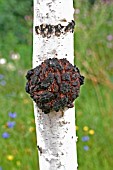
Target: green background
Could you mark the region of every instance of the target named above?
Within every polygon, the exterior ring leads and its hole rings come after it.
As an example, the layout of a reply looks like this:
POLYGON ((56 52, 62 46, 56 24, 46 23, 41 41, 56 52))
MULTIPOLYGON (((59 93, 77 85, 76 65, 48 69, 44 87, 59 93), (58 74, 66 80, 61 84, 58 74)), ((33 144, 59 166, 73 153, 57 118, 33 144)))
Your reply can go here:
MULTIPOLYGON (((112 107, 113 99, 113 3, 107 0, 106 1, 86 0, 87 1, 81 0, 74 2, 76 27, 75 28, 75 41, 74 46, 75 52, 75 56, 74 60, 76 65, 80 68, 81 72, 85 77, 85 84, 81 89, 80 96, 76 101, 76 119, 78 140, 77 145, 79 170, 112 170, 113 164, 113 105, 112 107), (84 136, 88 136, 89 140, 86 142, 82 140, 84 136), (84 126, 88 126, 89 130, 85 131, 83 130, 84 126), (92 136, 90 133, 91 129, 95 132, 92 136), (84 146, 87 146, 88 150, 84 150, 84 146)), ((0 62, 2 58, 6 60, 6 64, 0 64, 0 74, 4 76, 4 77, 0 79, 0 168, 3 170, 38 170, 38 165, 34 119, 32 102, 29 96, 25 92, 25 84, 26 82, 25 77, 27 70, 32 67, 32 26, 33 2, 30 0, 8 0, 0 0, 0 62), (8 128, 7 124, 8 120, 17 122, 13 128, 8 128), (14 120, 8 116, 9 112, 16 112, 17 116, 14 120), (8 132, 11 136, 5 140, 2 136, 4 132, 8 132), (21 58, 14 59, 12 58, 12 54, 17 54, 21 58), (12 161, 8 158, 12 156, 12 161)))

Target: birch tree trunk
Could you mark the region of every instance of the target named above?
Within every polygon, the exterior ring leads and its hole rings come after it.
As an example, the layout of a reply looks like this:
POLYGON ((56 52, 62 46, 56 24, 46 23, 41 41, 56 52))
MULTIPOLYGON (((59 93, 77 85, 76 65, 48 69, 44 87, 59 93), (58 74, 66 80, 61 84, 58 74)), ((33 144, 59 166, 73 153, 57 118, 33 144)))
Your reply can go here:
MULTIPOLYGON (((53 111, 48 114, 44 114, 37 106, 34 102, 34 110, 36 127, 37 143, 38 150, 39 154, 39 158, 40 170, 77 170, 77 163, 76 144, 77 138, 75 132, 75 108, 65 110, 63 114, 61 111, 57 112, 53 111)), ((65 1, 67 0, 34 0, 34 22, 33 51, 33 68, 37 66, 42 63, 45 59, 57 57, 58 59, 65 58, 73 64, 74 59, 73 42, 73 33, 67 32, 66 34, 62 34, 58 37, 53 35, 49 38, 45 37, 44 39, 41 35, 37 35, 35 31, 35 26, 45 24, 58 25, 56 24, 66 25, 73 20, 73 1, 71 0, 65 1)))

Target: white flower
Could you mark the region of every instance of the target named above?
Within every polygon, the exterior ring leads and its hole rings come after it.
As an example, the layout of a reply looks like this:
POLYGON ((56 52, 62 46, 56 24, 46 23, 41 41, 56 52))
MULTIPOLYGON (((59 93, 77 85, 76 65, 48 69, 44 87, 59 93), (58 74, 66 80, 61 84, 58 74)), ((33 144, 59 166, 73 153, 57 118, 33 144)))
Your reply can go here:
POLYGON ((20 59, 20 55, 17 53, 12 53, 10 57, 11 57, 12 60, 19 60, 20 59))
POLYGON ((75 9, 75 14, 79 14, 80 13, 80 9, 75 9))
POLYGON ((1 65, 6 64, 7 60, 4 58, 0 58, 0 63, 1 65))

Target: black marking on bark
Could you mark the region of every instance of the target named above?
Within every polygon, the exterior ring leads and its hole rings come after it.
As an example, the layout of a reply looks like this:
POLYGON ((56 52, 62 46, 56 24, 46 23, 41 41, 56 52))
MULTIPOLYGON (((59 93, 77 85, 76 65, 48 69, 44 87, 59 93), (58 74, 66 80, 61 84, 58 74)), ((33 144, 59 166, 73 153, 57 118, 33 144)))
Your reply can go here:
POLYGON ((41 155, 42 153, 42 147, 39 147, 39 144, 37 147, 40 153, 41 155))
POLYGON ((50 38, 52 34, 53 35, 54 35, 58 37, 62 34, 64 34, 68 32, 69 32, 73 33, 74 31, 75 21, 73 20, 66 25, 68 26, 62 26, 61 24, 55 25, 46 24, 42 24, 38 26, 35 26, 35 30, 36 34, 40 35, 38 34, 42 35, 43 38, 48 37, 46 38, 50 38))

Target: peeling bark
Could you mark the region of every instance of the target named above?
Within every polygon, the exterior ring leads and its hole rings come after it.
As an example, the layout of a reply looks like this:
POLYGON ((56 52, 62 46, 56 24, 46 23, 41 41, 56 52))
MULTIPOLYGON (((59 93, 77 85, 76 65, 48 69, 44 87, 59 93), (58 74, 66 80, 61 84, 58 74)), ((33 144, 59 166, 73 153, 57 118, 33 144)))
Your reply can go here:
MULTIPOLYGON (((39 154, 39 158, 40 170, 77 170, 77 165, 76 142, 77 140, 75 132, 75 109, 73 108, 66 110, 57 112, 53 111, 48 114, 44 114, 37 106, 34 102, 34 110, 36 127, 37 141, 37 146, 39 154)), ((35 33, 35 27, 42 24, 48 24, 55 25, 60 24, 64 26, 68 25, 73 19, 73 1, 69 0, 70 1, 62 0, 34 0, 34 24, 33 28, 34 32, 33 41, 33 68, 37 66, 42 63, 45 59, 57 57, 59 59, 66 58, 73 64, 74 57, 73 42, 73 32, 68 32, 64 33, 59 36, 53 34, 50 38, 44 37, 44 38, 39 34, 35 33)))

